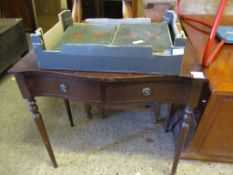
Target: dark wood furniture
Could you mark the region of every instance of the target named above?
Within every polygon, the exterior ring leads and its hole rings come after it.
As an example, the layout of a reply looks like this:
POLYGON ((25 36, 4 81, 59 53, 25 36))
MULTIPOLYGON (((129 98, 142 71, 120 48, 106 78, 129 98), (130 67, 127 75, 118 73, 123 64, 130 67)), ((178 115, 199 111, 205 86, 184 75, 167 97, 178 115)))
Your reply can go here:
POLYGON ((23 28, 22 21, 21 19, 12 19, 0 18, 0 73, 1 73, 14 64, 20 59, 20 57, 28 51, 28 45, 26 35, 23 28))
POLYGON ((36 25, 35 16, 34 16, 32 0, 16 0, 12 1, 6 0, 0 0, 1 9, 2 11, 2 15, 7 18, 22 18, 23 20, 23 24, 26 31, 33 31, 36 29, 36 25))
POLYGON ((42 118, 35 100, 35 96, 48 96, 57 97, 65 99, 65 103, 67 108, 70 124, 73 125, 71 113, 68 100, 75 100, 93 105, 123 109, 127 109, 134 106, 141 105, 147 106, 156 102, 165 102, 182 104, 185 105, 181 122, 181 128, 176 148, 174 160, 171 174, 175 174, 180 157, 186 138, 193 116, 192 111, 197 107, 204 84, 208 81, 205 79, 196 79, 191 76, 191 71, 203 71, 193 49, 193 48, 188 40, 180 76, 145 75, 141 74, 125 74, 103 73, 68 71, 51 71, 38 69, 35 62, 35 57, 33 52, 29 53, 10 70, 10 73, 14 74, 23 97, 29 102, 30 109, 32 113, 32 117, 35 121, 45 146, 55 167, 57 167, 57 165, 42 118))
MULTIPOLYGON (((224 162, 228 162, 233 163, 233 94, 233 46, 226 44, 221 50, 218 54, 216 60, 209 68, 205 69, 205 72, 208 77, 209 81, 209 87, 211 91, 211 95, 209 101, 201 119, 198 126, 193 138, 190 144, 182 156, 183 158, 190 159, 196 159, 212 161, 224 162)), ((188 22, 183 22, 184 27, 186 32, 189 37, 194 48, 198 56, 199 60, 201 60, 204 52, 204 47, 209 35, 205 32, 209 30, 199 25, 188 22)), ((214 18, 213 16, 204 16, 192 15, 191 17, 197 18, 202 20, 210 24, 213 24, 214 18)), ((223 25, 233 26, 233 20, 232 16, 225 16, 222 20, 223 25)))

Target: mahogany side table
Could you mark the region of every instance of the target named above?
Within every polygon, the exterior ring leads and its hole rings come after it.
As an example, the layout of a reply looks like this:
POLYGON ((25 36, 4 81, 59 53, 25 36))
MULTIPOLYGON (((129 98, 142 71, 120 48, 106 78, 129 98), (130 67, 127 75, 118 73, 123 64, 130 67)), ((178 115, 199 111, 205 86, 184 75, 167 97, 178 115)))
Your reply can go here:
POLYGON ((154 75, 136 74, 101 73, 69 71, 57 71, 41 70, 36 66, 34 52, 30 52, 12 68, 11 68, 9 72, 15 75, 19 88, 24 99, 28 101, 30 109, 32 113, 32 117, 36 124, 54 167, 57 167, 57 163, 40 113, 38 107, 34 98, 37 96, 48 96, 57 97, 65 99, 66 107, 70 121, 71 126, 74 126, 69 103, 69 100, 74 100, 94 105, 100 105, 106 107, 128 108, 129 106, 140 105, 145 105, 152 104, 156 102, 165 102, 181 104, 185 106, 182 118, 180 125, 181 127, 176 148, 171 174, 175 174, 180 157, 183 149, 193 116, 193 111, 198 105, 204 85, 207 81, 206 77, 201 79, 193 77, 191 71, 202 72, 202 69, 193 49, 189 41, 187 42, 182 68, 179 76, 154 75))

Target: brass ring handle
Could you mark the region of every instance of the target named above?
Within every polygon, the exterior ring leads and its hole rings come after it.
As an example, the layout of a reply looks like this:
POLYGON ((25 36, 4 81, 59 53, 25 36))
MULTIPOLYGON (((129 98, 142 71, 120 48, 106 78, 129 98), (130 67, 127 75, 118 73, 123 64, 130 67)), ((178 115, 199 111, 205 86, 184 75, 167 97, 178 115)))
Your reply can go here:
POLYGON ((149 96, 153 93, 152 92, 151 88, 147 87, 146 87, 142 89, 142 95, 145 96, 149 96))
POLYGON ((61 85, 60 83, 60 91, 65 93, 68 92, 69 88, 68 85, 62 83, 61 85))

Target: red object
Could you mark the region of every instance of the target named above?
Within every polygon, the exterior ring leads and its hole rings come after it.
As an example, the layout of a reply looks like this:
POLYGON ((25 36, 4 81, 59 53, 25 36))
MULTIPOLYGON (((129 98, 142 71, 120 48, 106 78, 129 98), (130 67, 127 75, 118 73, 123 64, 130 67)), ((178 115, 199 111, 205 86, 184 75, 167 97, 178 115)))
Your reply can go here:
POLYGON ((181 14, 180 11, 180 1, 182 0, 177 0, 177 13, 179 18, 181 14))
POLYGON ((160 36, 156 34, 148 34, 147 37, 151 39, 160 39, 160 36))
POLYGON ((202 66, 204 67, 208 67, 214 60, 216 55, 221 48, 224 44, 225 43, 225 39, 222 40, 213 51, 211 54, 211 52, 216 36, 219 24, 220 24, 221 18, 223 14, 227 1, 228 0, 221 0, 221 1, 213 26, 196 19, 183 16, 180 12, 180 1, 182 0, 177 0, 177 13, 180 18, 198 23, 203 25, 209 28, 212 28, 209 38, 206 45, 202 62, 202 66))
POLYGON ((85 37, 81 34, 71 34, 70 36, 73 38, 82 38, 85 37))
MULTIPOLYGON (((203 62, 202 63, 203 67, 207 67, 209 66, 208 62, 209 64, 209 59, 211 52, 211 50, 213 46, 216 36, 219 24, 220 24, 221 18, 223 14, 225 6, 226 6, 227 0, 221 0, 221 2, 218 10, 217 15, 215 19, 215 21, 211 32, 206 46, 203 58, 203 62)), ((220 48, 215 48, 219 50, 222 47, 223 43, 222 45, 217 45, 220 46, 221 46, 220 48)), ((215 50, 212 52, 216 52, 215 50)))
POLYGON ((95 33, 97 34, 94 34, 93 33, 92 38, 103 37, 108 36, 108 34, 100 33, 95 33))
POLYGON ((131 35, 126 36, 127 39, 136 39, 138 37, 131 35))
POLYGON ((209 28, 212 28, 212 26, 208 24, 197 19, 192 18, 181 15, 180 8, 180 4, 181 0, 177 0, 177 11, 178 17, 183 18, 181 19, 192 21, 203 25, 209 28))
POLYGON ((207 68, 215 59, 217 54, 222 47, 225 43, 226 40, 225 39, 221 40, 221 41, 216 47, 210 56, 209 55, 207 62, 208 60, 207 64, 207 68))

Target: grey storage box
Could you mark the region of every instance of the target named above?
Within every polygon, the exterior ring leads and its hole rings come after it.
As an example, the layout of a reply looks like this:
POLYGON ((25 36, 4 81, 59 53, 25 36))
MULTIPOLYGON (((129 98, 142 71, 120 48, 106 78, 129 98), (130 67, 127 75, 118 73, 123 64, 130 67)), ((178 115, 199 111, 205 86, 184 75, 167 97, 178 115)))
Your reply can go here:
POLYGON ((177 20, 176 15, 173 11, 167 11, 164 22, 160 23, 151 23, 149 19, 145 18, 129 19, 122 19, 118 20, 110 19, 89 19, 83 24, 73 24, 70 11, 63 11, 59 16, 59 22, 44 35, 42 29, 38 29, 35 33, 31 35, 32 42, 35 52, 38 66, 42 69, 61 70, 91 71, 100 72, 136 73, 161 74, 177 75, 179 74, 185 47, 186 38, 184 33, 180 28, 177 20))
POLYGON ((28 44, 25 32, 24 31, 21 19, 8 19, 0 18, 0 74, 10 66, 16 63, 20 58, 23 55, 28 51, 28 44))

